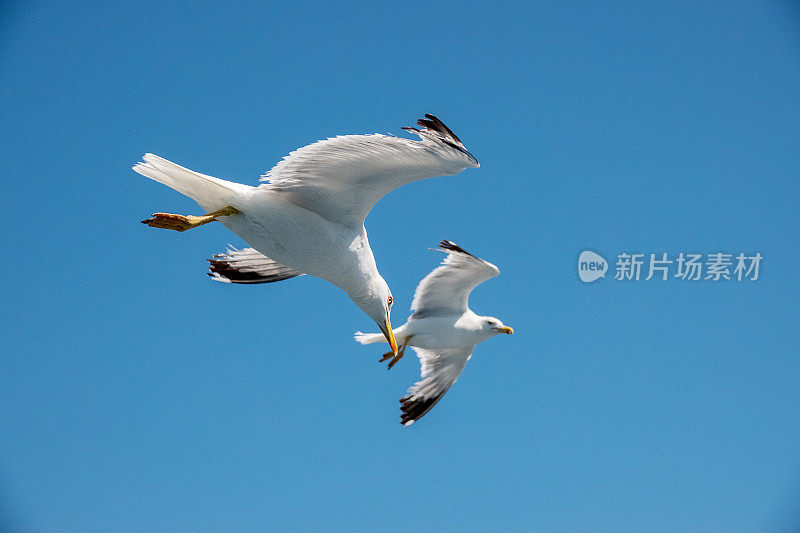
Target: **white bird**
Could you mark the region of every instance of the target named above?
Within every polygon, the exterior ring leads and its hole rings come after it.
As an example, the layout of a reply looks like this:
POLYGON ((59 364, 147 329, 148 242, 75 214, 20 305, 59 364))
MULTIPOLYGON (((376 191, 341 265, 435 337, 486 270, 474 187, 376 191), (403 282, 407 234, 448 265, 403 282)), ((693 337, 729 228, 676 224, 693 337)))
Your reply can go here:
MULTIPOLYGON (((402 346, 398 353, 388 352, 379 361, 384 361, 390 358, 389 369, 402 357, 407 346, 412 346, 420 360, 422 380, 414 384, 401 400, 401 423, 405 426, 410 425, 428 412, 457 380, 471 356, 476 345, 500 333, 513 334, 513 330, 496 318, 476 315, 468 306, 469 294, 477 285, 499 274, 499 269, 494 265, 467 252, 451 241, 441 241, 439 250, 448 254, 440 265, 424 278, 417 286, 411 306, 412 313, 405 324, 394 330, 395 336, 402 346)), ((354 339, 361 344, 384 342, 383 335, 357 332, 354 339)))
POLYGON ((352 300, 376 322, 395 352, 397 348, 390 321, 392 298, 388 285, 378 272, 364 226, 365 217, 380 198, 395 188, 425 178, 455 174, 469 167, 479 167, 477 160, 469 153, 456 135, 435 116, 427 114, 416 123, 422 128, 403 128, 420 136, 419 141, 382 134, 340 136, 316 142, 292 152, 262 177, 263 184, 256 187, 231 182, 192 171, 152 154, 146 154, 132 169, 195 200, 208 214, 199 217, 157 213, 143 222, 150 226, 181 231, 218 220, 253 247, 242 250, 231 249, 211 260, 212 275, 219 280, 240 283, 265 283, 307 274, 325 279, 345 291, 352 300))

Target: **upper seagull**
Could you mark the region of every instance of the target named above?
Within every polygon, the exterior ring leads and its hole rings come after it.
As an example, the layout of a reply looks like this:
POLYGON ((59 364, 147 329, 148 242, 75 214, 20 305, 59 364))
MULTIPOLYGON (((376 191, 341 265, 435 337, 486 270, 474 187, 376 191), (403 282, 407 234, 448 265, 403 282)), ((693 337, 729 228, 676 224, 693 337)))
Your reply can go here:
POLYGON ((457 173, 469 167, 478 168, 479 164, 453 132, 435 116, 428 114, 416 123, 421 128, 402 128, 419 136, 419 141, 387 135, 346 135, 319 141, 292 152, 262 177, 263 184, 255 187, 224 180, 192 171, 152 154, 145 154, 142 162, 132 167, 134 171, 170 187, 196 201, 208 213, 199 217, 160 213, 142 222, 154 227, 184 231, 217 219, 253 247, 240 250, 232 249, 211 259, 212 274, 217 280, 242 283, 267 283, 305 274, 325 279, 345 291, 358 306, 377 323, 396 354, 397 347, 390 321, 392 298, 388 285, 378 272, 364 226, 365 217, 379 199, 393 189, 418 180, 457 173))
MULTIPOLYGON (((400 400, 402 413, 401 423, 406 426, 410 425, 428 412, 457 380, 471 356, 476 345, 500 333, 513 334, 513 330, 496 318, 476 315, 468 306, 469 293, 479 284, 499 274, 499 269, 494 265, 470 254, 451 241, 440 241, 439 250, 448 254, 441 265, 435 269, 420 282, 415 292, 411 307, 412 313, 405 324, 394 331, 396 338, 403 344, 398 354, 394 349, 383 356, 380 362, 391 358, 389 369, 403 356, 407 346, 411 346, 416 352, 421 364, 421 380, 409 389, 406 396, 400 400)), ((384 337, 379 334, 366 334, 357 332, 355 338, 362 344, 382 342, 384 337)))

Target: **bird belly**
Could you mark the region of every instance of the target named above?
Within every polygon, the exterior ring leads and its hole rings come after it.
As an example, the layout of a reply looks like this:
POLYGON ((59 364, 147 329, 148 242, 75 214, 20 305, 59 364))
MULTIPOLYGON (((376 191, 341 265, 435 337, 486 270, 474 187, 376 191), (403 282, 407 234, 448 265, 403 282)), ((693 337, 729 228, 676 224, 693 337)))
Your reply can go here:
POLYGON ((352 254, 344 253, 355 238, 353 230, 327 220, 315 213, 277 198, 273 195, 257 189, 251 198, 241 199, 235 206, 242 213, 220 219, 224 225, 244 240, 252 247, 277 262, 300 272, 330 280, 345 269, 351 268, 352 254))
POLYGON ((455 326, 459 317, 453 316, 429 317, 408 322, 405 326, 410 338, 409 345, 424 349, 435 350, 450 348, 467 344, 471 344, 472 333, 455 326))

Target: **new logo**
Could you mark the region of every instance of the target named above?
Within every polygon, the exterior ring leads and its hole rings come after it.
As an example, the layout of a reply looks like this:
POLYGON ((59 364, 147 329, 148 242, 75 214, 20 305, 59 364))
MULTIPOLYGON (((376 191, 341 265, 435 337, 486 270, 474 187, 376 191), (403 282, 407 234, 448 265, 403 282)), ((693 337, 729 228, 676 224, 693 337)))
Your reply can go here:
POLYGON ((588 250, 582 252, 579 257, 578 264, 578 271, 581 281, 588 283, 592 282, 600 278, 604 278, 609 265, 604 258, 596 253, 588 250))

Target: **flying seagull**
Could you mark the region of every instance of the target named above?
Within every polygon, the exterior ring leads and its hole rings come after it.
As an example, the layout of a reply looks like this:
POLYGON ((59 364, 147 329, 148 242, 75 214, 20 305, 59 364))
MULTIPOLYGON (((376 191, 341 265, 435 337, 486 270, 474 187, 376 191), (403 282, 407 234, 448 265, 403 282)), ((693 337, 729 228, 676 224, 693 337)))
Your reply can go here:
MULTIPOLYGON (((394 330, 395 337, 403 345, 400 350, 386 353, 380 361, 390 359, 389 368, 402 358, 407 347, 411 345, 420 360, 422 380, 413 385, 401 400, 401 423, 406 427, 428 413, 457 380, 471 357, 476 345, 500 333, 513 334, 513 330, 496 318, 476 315, 468 306, 469 293, 479 284, 499 274, 499 269, 494 265, 470 254, 451 241, 443 240, 438 250, 448 254, 442 263, 422 280, 416 288, 411 307, 412 313, 405 324, 394 330)), ((361 345, 384 341, 383 335, 357 332, 355 338, 361 345)))
POLYGON ((435 116, 428 114, 416 124, 421 128, 402 128, 419 136, 419 141, 382 134, 339 136, 316 142, 292 152, 260 178, 264 183, 256 187, 232 182, 195 172, 149 153, 132 170, 170 187, 196 201, 207 212, 202 217, 157 213, 142 222, 152 227, 183 231, 217 220, 253 247, 242 250, 230 249, 212 260, 212 273, 216 279, 239 283, 267 283, 307 274, 325 279, 345 291, 355 304, 376 322, 396 354, 397 347, 390 321, 392 298, 388 285, 378 272, 364 226, 365 218, 375 203, 393 189, 418 180, 457 173, 469 167, 478 168, 479 164, 453 132, 435 116))

